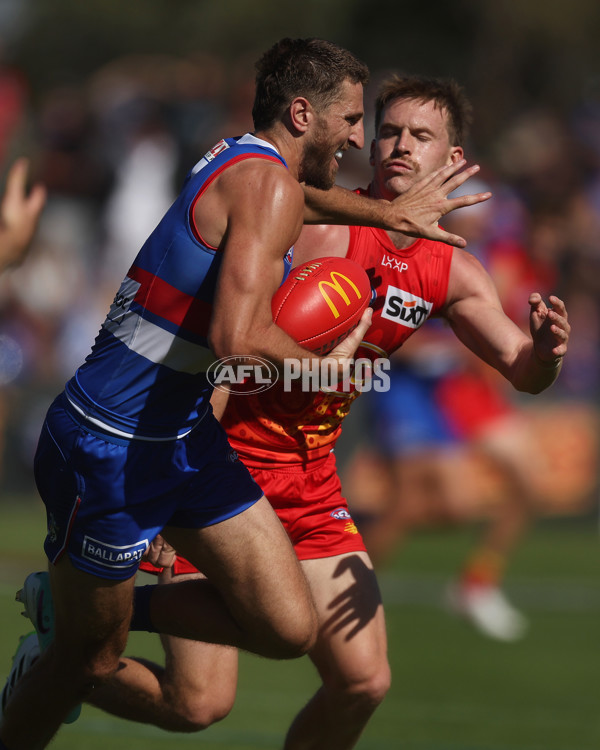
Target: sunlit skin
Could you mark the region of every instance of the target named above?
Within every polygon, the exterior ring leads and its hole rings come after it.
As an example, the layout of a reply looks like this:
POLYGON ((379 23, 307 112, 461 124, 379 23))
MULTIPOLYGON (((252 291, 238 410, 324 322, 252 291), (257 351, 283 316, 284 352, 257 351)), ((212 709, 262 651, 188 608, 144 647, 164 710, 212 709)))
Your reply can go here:
POLYGON ((373 168, 372 193, 374 197, 392 200, 397 196, 402 194, 421 178, 444 166, 460 161, 463 157, 463 148, 450 143, 447 114, 431 101, 424 103, 414 99, 398 99, 391 102, 384 108, 376 140, 371 143, 370 162, 373 168))
POLYGON ((310 185, 323 189, 328 189, 335 183, 341 155, 351 147, 360 149, 364 146, 363 109, 363 89, 361 84, 356 84, 346 80, 342 85, 339 98, 319 113, 315 112, 316 121, 312 136, 306 146, 299 170, 299 179, 310 185))

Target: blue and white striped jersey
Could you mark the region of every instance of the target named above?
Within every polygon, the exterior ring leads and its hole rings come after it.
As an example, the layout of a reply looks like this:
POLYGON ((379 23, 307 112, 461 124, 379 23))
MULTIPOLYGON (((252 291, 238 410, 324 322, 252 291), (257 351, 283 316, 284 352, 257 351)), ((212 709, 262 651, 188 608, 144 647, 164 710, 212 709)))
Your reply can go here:
MULTIPOLYGON (((287 164, 270 144, 250 134, 241 137, 222 140, 206 154, 190 172, 179 195, 139 252, 120 287, 88 357, 66 386, 66 393, 73 406, 93 424, 123 437, 164 440, 186 434, 204 416, 212 390, 204 372, 214 358, 206 343, 216 286, 222 257, 220 250, 205 243, 194 224, 194 206, 214 179, 226 168, 244 159, 260 158, 287 164)), ((290 248, 284 259, 284 277, 290 272, 292 252, 290 248)))

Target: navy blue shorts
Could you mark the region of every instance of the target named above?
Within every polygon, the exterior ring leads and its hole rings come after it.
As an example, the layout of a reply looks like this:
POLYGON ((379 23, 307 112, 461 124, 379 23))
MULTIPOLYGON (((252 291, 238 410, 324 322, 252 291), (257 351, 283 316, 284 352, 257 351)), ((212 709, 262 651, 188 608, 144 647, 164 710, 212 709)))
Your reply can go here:
POLYGON ((65 395, 61 394, 50 407, 43 426, 34 462, 36 484, 46 508, 48 528, 44 549, 50 561, 55 564, 66 551, 74 567, 102 578, 124 580, 136 573, 141 557, 150 542, 166 526, 201 529, 237 515, 255 503, 263 494, 228 442, 225 432, 210 411, 188 435, 176 440, 151 442, 134 439, 126 440, 88 428, 87 423, 73 411, 65 395))

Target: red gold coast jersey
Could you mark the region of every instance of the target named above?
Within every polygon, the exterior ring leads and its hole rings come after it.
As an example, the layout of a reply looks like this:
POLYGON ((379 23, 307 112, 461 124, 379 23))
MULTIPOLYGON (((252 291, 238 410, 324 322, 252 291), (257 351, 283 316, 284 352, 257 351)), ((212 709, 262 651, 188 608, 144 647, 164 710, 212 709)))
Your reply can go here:
MULTIPOLYGON (((388 357, 431 316, 438 312, 446 301, 452 247, 442 243, 419 239, 406 249, 397 250, 384 230, 365 227, 350 227, 350 240, 347 257, 363 265, 369 275, 375 295, 373 302, 373 322, 355 358, 365 357, 372 361, 388 357)), ((240 392, 231 394, 222 421, 232 445, 247 465, 258 467, 286 464, 305 464, 326 456, 332 449, 341 431, 341 424, 358 392, 351 388, 341 392, 303 392, 299 385, 286 392, 281 378, 274 387, 262 392, 251 394, 240 392)))

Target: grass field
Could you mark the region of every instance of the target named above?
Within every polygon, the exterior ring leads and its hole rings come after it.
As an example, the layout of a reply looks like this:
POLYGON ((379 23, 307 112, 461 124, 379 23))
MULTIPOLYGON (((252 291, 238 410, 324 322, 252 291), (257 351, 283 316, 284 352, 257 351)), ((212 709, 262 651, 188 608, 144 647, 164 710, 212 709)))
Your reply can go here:
MULTIPOLYGON (((392 689, 359 743, 360 750, 597 750, 600 746, 600 576, 599 535, 595 520, 543 521, 515 558, 506 587, 514 601, 525 610, 531 621, 531 631, 521 643, 509 645, 488 641, 444 612, 441 604, 445 584, 474 539, 474 531, 430 531, 414 537, 380 576, 387 612, 391 661, 394 678, 392 689)), ((296 710, 308 699, 318 682, 308 660, 277 663, 242 654, 237 704, 226 721, 197 735, 171 735, 151 727, 118 720, 86 705, 78 722, 63 728, 51 747, 55 750, 161 750, 198 745, 206 750, 267 750, 281 748, 283 735, 296 710)), ((7 673, 18 635, 28 628, 13 597, 26 572, 45 566, 40 550, 44 523, 37 503, 3 501, 0 513, 3 543, 0 557, 0 678, 7 673)), ((158 658, 157 640, 154 636, 134 634, 128 652, 158 658)))

